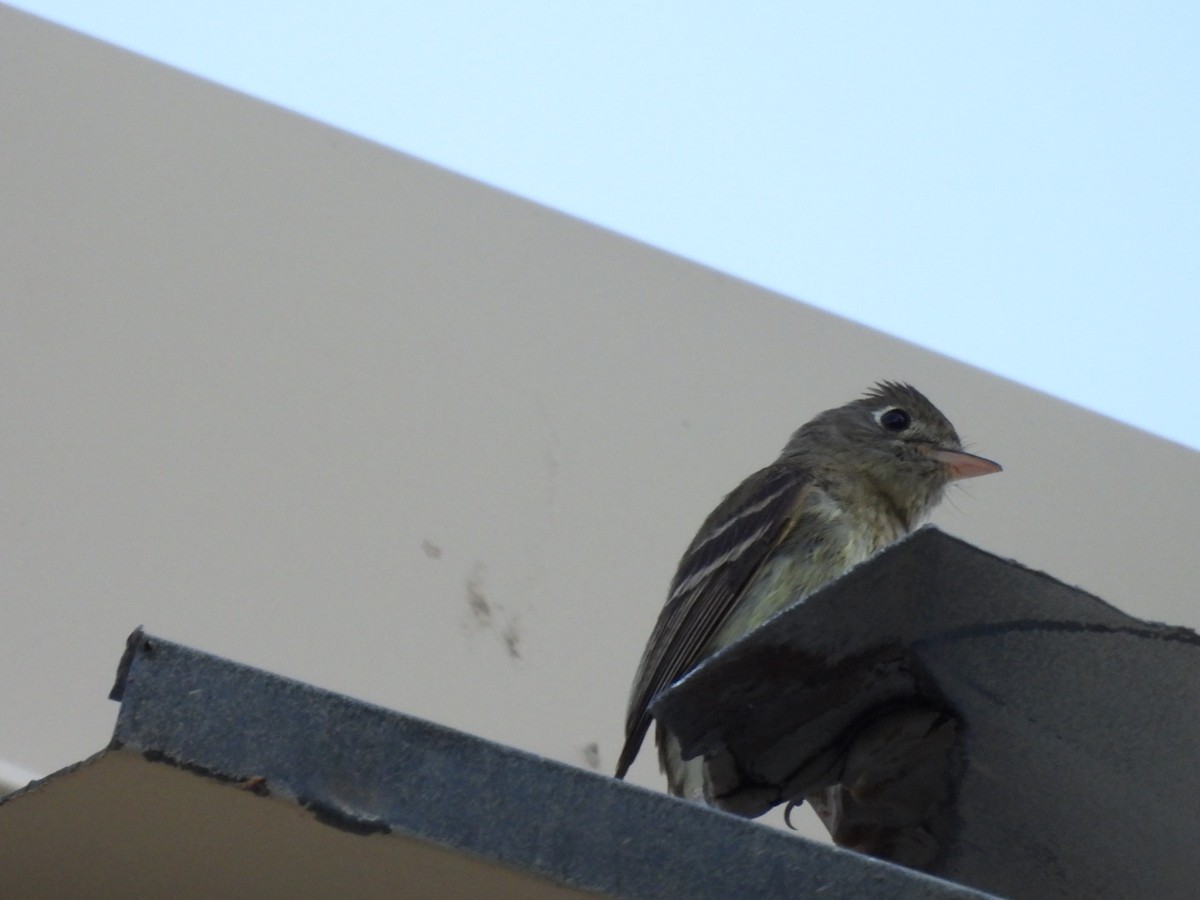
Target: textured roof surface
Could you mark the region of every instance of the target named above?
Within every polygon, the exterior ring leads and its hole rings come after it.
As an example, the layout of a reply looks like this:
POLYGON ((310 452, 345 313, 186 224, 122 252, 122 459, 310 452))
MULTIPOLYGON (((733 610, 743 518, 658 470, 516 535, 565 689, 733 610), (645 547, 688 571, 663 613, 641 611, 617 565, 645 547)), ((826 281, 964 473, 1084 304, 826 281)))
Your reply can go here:
POLYGON ((680 736, 686 752, 706 754, 727 808, 756 813, 781 800, 813 794, 840 779, 860 784, 855 797, 843 790, 848 841, 891 859, 918 858, 925 871, 1011 897, 1190 897, 1195 888, 1195 823, 1200 820, 1200 703, 1200 638, 1193 632, 1134 619, 1090 595, 927 527, 704 663, 655 703, 655 714, 680 736), (926 729, 904 749, 901 763, 881 749, 877 731, 894 737, 913 723, 926 729))

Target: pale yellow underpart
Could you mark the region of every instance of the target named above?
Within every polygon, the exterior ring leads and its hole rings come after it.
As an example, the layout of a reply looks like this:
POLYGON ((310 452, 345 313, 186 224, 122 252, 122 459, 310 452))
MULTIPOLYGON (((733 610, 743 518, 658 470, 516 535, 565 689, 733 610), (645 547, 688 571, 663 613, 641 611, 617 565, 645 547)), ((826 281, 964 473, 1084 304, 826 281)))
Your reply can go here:
POLYGON ((712 641, 707 652, 711 653, 733 642, 790 604, 807 596, 872 556, 904 534, 904 526, 880 514, 868 522, 849 517, 840 505, 821 489, 814 489, 808 495, 804 517, 812 524, 794 530, 789 538, 766 562, 742 599, 712 641), (811 535, 815 531, 823 535, 820 545, 814 548, 811 535))

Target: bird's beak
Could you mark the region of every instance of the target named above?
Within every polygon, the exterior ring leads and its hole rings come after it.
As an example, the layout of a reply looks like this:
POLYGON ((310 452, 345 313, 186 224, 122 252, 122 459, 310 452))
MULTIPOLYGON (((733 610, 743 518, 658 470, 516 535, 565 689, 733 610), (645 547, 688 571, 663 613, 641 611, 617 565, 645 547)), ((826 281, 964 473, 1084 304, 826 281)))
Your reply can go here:
POLYGON ((936 447, 930 447, 926 451, 929 456, 945 465, 950 473, 950 480, 955 481, 994 473, 1002 471, 1002 467, 994 461, 959 450, 936 447))

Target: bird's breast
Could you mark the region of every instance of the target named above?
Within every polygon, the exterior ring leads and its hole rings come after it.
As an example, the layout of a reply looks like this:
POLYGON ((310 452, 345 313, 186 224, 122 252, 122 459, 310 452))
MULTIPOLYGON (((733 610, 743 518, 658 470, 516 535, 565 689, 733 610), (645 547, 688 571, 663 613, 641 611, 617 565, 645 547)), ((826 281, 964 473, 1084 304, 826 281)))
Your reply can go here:
POLYGON ((885 516, 866 519, 849 515, 843 507, 823 491, 815 490, 809 493, 808 501, 795 526, 775 550, 771 552, 747 585, 729 618, 714 638, 712 651, 727 645, 762 623, 788 605, 804 598, 871 557, 907 532, 904 526, 885 516))

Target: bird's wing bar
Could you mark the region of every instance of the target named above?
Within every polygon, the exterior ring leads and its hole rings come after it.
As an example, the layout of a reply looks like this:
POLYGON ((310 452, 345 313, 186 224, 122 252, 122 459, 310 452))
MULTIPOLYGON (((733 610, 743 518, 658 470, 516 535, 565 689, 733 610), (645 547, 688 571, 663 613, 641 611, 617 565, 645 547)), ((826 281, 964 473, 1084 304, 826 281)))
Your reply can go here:
POLYGON ((749 477, 723 500, 706 520, 682 558, 665 605, 656 624, 635 678, 626 723, 626 740, 617 765, 617 777, 623 777, 636 756, 652 719, 648 707, 654 697, 697 665, 703 651, 726 620, 765 559, 793 528, 800 502, 812 482, 807 473, 793 465, 774 464, 749 477))

